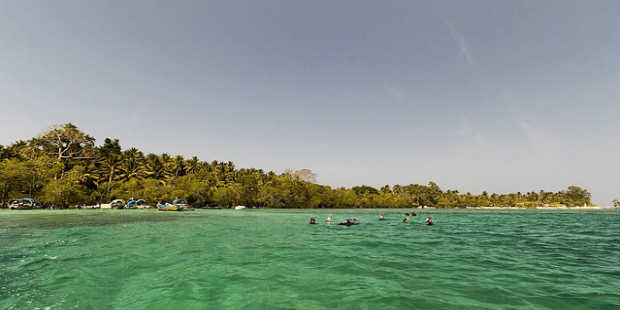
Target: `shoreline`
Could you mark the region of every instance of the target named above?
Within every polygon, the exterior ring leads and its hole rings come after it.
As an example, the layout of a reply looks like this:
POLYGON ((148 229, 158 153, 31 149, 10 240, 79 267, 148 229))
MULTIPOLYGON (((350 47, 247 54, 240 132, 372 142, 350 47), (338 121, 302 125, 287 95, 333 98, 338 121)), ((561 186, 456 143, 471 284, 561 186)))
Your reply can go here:
POLYGON ((538 207, 529 208, 527 207, 467 207, 464 209, 533 209, 550 210, 561 209, 563 210, 570 209, 618 209, 618 207, 610 206, 580 206, 570 207, 566 206, 550 207, 540 206, 538 207))
MULTIPOLYGON (((418 208, 247 208, 243 210, 236 210, 233 208, 196 208, 193 210, 228 210, 240 212, 251 210, 328 210, 332 211, 343 210, 399 210, 408 211, 413 210, 417 211, 430 210, 607 210, 620 209, 619 207, 609 206, 591 206, 585 207, 581 206, 575 207, 564 207, 533 207, 529 208, 525 207, 476 207, 454 208, 438 208, 434 207, 418 208)), ((136 211, 158 211, 157 208, 118 209, 114 208, 95 208, 84 207, 80 208, 43 208, 21 209, 0 208, 0 211, 4 210, 9 211, 20 211, 35 210, 56 211, 79 210, 85 210, 136 211)))

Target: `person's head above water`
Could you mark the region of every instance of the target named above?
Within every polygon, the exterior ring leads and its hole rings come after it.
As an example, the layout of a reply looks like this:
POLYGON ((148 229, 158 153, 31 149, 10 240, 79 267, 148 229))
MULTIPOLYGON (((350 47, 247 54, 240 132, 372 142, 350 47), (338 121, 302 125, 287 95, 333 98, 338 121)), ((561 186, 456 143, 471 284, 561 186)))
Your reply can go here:
POLYGON ((310 224, 316 224, 316 219, 312 217, 310 220, 310 224))

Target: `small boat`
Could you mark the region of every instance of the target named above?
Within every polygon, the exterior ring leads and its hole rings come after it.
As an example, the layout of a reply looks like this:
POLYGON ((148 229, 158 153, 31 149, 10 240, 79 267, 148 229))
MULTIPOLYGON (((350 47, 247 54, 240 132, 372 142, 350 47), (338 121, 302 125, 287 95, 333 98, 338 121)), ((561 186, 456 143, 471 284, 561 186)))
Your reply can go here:
POLYGON ((110 206, 111 208, 122 209, 125 207, 125 201, 121 199, 116 199, 110 202, 110 206))
POLYGON ((172 204, 182 208, 182 211, 194 211, 195 209, 188 204, 185 199, 180 199, 176 198, 172 203, 172 204))
POLYGON ((142 206, 146 201, 142 199, 131 199, 125 204, 124 208, 129 209, 140 209, 144 208, 142 206))
POLYGON ((161 211, 184 211, 184 210, 183 206, 167 203, 162 204, 158 203, 157 206, 158 210, 161 211))
POLYGON ((21 199, 16 199, 8 201, 8 207, 11 209, 33 209, 39 207, 35 200, 31 198, 19 198, 21 199))
POLYGON ((246 208, 247 207, 243 206, 239 205, 241 206, 237 206, 233 209, 238 210, 242 210, 246 208))

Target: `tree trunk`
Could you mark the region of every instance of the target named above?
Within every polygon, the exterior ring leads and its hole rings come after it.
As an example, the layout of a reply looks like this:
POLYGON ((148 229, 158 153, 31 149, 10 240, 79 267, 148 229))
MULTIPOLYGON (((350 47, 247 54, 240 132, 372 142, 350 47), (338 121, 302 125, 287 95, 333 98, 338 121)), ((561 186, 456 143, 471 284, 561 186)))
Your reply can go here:
POLYGON ((107 191, 106 196, 108 197, 108 201, 110 198, 111 186, 111 182, 112 182, 115 169, 115 165, 112 165, 110 168, 109 176, 108 181, 108 185, 106 191, 107 191))

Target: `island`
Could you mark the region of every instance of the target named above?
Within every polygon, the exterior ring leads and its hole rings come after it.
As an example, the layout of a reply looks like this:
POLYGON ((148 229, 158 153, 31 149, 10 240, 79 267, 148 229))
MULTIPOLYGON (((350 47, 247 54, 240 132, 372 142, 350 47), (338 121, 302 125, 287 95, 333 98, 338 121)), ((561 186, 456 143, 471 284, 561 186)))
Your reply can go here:
POLYGON ((232 161, 202 161, 196 157, 188 158, 179 155, 161 154, 146 154, 133 147, 123 150, 118 139, 106 138, 101 145, 96 145, 93 137, 83 132, 71 123, 52 126, 48 131, 27 141, 19 141, 7 146, 0 145, 0 205, 6 209, 9 202, 18 199, 36 200, 41 208, 66 208, 74 206, 98 205, 119 199, 128 200, 137 197, 153 204, 181 198, 194 208, 231 208, 241 205, 251 208, 425 208, 517 207, 526 208, 551 207, 592 206, 590 191, 578 186, 570 186, 565 190, 554 192, 542 190, 520 193, 489 193, 485 191, 480 194, 462 193, 457 190, 444 190, 432 180, 425 185, 416 184, 385 186, 378 188, 365 185, 334 188, 316 183, 316 174, 309 169, 287 170, 282 173, 253 168, 237 168, 232 161))

